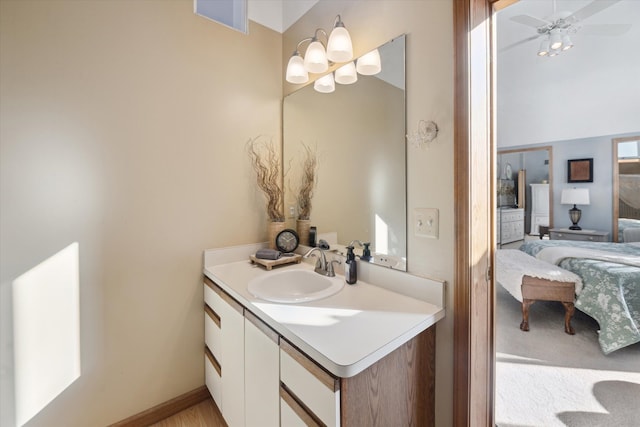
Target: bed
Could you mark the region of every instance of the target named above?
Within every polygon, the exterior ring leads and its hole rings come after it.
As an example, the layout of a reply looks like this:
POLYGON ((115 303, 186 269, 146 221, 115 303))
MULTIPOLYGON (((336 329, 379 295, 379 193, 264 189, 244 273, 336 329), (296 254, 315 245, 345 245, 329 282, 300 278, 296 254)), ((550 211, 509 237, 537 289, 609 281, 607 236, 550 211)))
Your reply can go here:
MULTIPOLYGON (((635 230, 640 229, 640 220, 636 219, 624 218, 618 218, 618 242, 629 242, 629 238, 625 239, 625 230, 635 230)), ((629 232, 626 233, 629 234, 629 232)))
POLYGON ((532 240, 524 243, 519 249, 532 256, 553 263, 580 276, 583 283, 583 289, 576 299, 575 307, 592 317, 600 324, 599 342, 603 352, 607 354, 633 344, 640 342, 640 243, 614 243, 553 240, 532 240))

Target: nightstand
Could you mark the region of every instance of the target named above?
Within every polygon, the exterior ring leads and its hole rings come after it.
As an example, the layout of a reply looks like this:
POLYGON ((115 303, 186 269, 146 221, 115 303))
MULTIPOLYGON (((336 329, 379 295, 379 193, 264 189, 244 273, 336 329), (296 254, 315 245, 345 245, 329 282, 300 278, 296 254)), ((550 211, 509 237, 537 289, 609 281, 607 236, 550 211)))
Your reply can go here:
POLYGON ((609 242, 609 233, 604 231, 592 230, 571 230, 567 228, 554 228, 549 230, 550 240, 563 240, 582 241, 605 242, 609 242))

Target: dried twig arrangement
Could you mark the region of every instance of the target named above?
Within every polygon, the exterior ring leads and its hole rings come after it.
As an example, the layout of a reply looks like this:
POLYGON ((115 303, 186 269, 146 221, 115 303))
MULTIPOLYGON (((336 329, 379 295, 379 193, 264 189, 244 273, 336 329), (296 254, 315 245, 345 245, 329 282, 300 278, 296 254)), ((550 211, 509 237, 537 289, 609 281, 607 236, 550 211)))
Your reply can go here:
POLYGON ((318 161, 317 161, 316 148, 312 148, 302 143, 305 151, 301 164, 301 182, 296 196, 298 207, 298 220, 309 220, 312 206, 312 198, 316 183, 318 161))
POLYGON ((247 140, 247 150, 250 156, 253 168, 256 173, 258 185, 263 192, 267 202, 267 214, 270 221, 275 222, 284 222, 284 193, 282 183, 282 172, 280 158, 276 153, 273 141, 268 142, 260 142, 258 137, 247 140))

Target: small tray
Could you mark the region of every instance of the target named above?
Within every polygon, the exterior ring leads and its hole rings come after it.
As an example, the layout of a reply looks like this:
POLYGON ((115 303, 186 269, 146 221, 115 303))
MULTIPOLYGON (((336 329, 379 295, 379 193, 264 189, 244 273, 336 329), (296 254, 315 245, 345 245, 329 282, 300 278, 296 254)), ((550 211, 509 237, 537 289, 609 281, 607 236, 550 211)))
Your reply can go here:
POLYGON ((292 256, 283 256, 276 260, 272 260, 262 259, 256 258, 255 254, 250 256, 250 262, 264 266, 267 270, 271 270, 275 266, 288 264, 293 263, 300 263, 302 260, 302 255, 296 254, 292 256))

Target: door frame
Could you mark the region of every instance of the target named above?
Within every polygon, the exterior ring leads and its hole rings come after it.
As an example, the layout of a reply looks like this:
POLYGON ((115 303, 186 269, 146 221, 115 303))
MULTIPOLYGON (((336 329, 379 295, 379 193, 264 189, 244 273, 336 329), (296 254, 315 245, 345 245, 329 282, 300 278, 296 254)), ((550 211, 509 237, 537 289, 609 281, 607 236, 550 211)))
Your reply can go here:
POLYGON ((453 418, 454 426, 494 426, 495 353, 494 290, 495 214, 495 165, 496 159, 495 130, 495 35, 494 12, 516 2, 518 0, 453 0, 455 57, 454 118, 455 250, 454 307, 454 377, 453 418))

